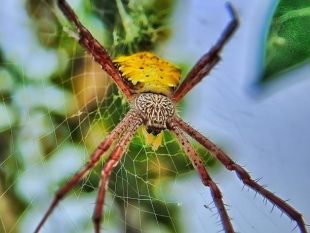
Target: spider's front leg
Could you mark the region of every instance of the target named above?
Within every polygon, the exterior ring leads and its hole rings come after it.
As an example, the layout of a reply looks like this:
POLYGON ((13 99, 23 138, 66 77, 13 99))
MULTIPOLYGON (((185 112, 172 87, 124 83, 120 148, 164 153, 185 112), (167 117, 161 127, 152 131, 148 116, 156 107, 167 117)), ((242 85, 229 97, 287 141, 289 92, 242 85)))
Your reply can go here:
POLYGON ((64 0, 58 0, 58 5, 60 9, 67 18, 75 27, 79 35, 74 36, 87 52, 91 54, 94 60, 101 65, 101 68, 107 72, 111 77, 120 90, 121 90, 128 100, 132 98, 132 94, 127 85, 123 81, 119 72, 115 67, 109 55, 102 45, 95 39, 92 35, 82 24, 68 3, 64 0))
POLYGON ((227 6, 228 9, 232 18, 231 22, 228 24, 220 38, 214 46, 205 54, 204 54, 187 75, 185 79, 172 95, 172 99, 177 103, 199 82, 203 79, 220 60, 219 52, 221 51, 223 47, 232 35, 238 26, 239 22, 236 10, 235 9, 232 4, 228 3, 227 6))

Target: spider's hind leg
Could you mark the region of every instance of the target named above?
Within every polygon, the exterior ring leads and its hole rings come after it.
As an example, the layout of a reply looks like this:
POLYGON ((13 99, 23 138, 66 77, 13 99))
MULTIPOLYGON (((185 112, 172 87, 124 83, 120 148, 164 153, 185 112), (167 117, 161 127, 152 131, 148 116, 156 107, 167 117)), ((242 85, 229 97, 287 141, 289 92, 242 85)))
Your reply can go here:
POLYGON ((279 197, 272 192, 266 189, 264 185, 261 185, 255 180, 250 176, 249 172, 242 167, 234 161, 225 153, 209 140, 181 119, 177 117, 175 120, 175 124, 182 130, 187 133, 187 134, 198 142, 209 151, 210 151, 212 155, 224 165, 224 167, 230 171, 235 171, 239 179, 247 186, 255 191, 260 194, 269 201, 276 206, 287 215, 296 222, 299 228, 301 233, 308 233, 302 214, 296 210, 284 200, 279 197))
POLYGON ((169 126, 169 130, 171 130, 176 136, 185 153, 186 153, 195 168, 199 174, 204 185, 210 188, 212 198, 221 219, 222 224, 225 232, 228 233, 234 233, 233 224, 232 226, 231 220, 227 212, 226 206, 223 201, 223 196, 218 186, 212 179, 208 172, 199 156, 185 136, 177 125, 172 122, 169 126))

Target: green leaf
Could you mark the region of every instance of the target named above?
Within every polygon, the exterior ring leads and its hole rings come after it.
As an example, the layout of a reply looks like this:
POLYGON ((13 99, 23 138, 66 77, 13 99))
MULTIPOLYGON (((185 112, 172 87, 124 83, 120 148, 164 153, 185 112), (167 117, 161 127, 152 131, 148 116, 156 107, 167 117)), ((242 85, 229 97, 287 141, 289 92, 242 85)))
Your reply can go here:
POLYGON ((278 77, 279 74, 301 65, 310 58, 310 0, 281 0, 279 3, 272 20, 269 31, 266 48, 265 63, 265 69, 261 78, 260 83, 263 84, 273 80, 278 77))

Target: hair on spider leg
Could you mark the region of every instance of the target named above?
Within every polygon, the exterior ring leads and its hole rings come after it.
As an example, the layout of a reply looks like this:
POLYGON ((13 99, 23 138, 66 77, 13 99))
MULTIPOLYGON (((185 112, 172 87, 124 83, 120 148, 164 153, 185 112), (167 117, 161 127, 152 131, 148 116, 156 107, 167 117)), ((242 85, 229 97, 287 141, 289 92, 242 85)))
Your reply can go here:
MULTIPOLYGON (((227 207, 231 207, 231 205, 227 204, 224 203, 225 206, 227 207)), ((229 211, 229 208, 228 209, 229 211)))
MULTIPOLYGON (((220 227, 224 225, 220 224, 222 223, 221 220, 218 220, 216 223, 216 225, 220 227)), ((223 229, 216 231, 220 233, 221 232, 226 232, 224 228, 221 228, 223 229)), ((240 232, 234 231, 234 233, 238 233, 240 232)), ((230 219, 231 221, 231 218, 230 219)))
POLYGON ((276 205, 274 203, 270 211, 270 213, 272 213, 276 205))
POLYGON ((261 178, 256 178, 255 181, 258 182, 264 177, 259 177, 261 178))
POLYGON ((254 195, 254 196, 253 200, 254 199, 257 197, 258 191, 256 191, 254 195))

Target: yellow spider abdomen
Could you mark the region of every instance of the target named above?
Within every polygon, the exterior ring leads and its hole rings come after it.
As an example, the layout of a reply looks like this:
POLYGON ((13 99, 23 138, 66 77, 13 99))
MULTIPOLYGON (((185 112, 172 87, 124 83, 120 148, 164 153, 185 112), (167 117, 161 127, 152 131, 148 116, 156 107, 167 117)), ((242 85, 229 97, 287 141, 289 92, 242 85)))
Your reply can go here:
POLYGON ((118 68, 121 73, 123 80, 129 85, 130 89, 133 93, 141 93, 148 92, 162 94, 168 96, 175 90, 179 83, 181 75, 181 70, 177 67, 171 63, 149 52, 141 52, 128 56, 122 56, 118 58, 113 61, 118 68))

